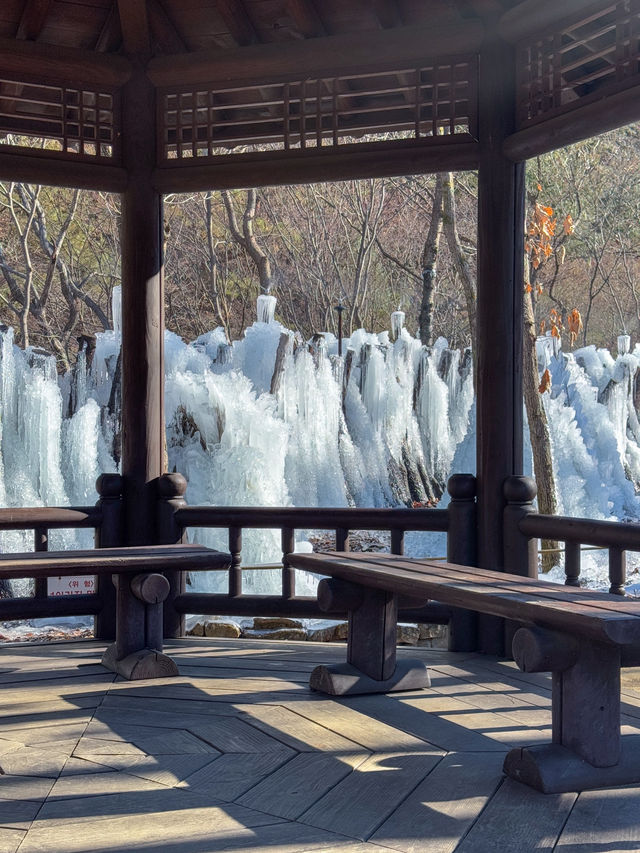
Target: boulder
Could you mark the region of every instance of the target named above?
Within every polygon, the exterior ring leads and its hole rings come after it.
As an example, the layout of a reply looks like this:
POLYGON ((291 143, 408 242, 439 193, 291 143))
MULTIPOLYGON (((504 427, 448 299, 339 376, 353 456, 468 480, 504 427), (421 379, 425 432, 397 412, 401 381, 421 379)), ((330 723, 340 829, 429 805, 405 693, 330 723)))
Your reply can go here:
POLYGON ((253 621, 253 629, 260 630, 269 629, 292 628, 302 629, 303 625, 301 621, 284 617, 255 617, 253 621))
POLYGON ((398 644, 417 645, 419 638, 419 630, 417 625, 403 624, 397 624, 396 640, 398 644))
POLYGON ((206 621, 204 628, 204 635, 208 637, 227 638, 239 638, 242 633, 240 626, 234 622, 228 621, 206 621))
POLYGON ((307 639, 307 634, 305 629, 301 628, 284 627, 282 628, 260 629, 245 629, 242 634, 242 638, 272 640, 286 640, 295 641, 307 639))

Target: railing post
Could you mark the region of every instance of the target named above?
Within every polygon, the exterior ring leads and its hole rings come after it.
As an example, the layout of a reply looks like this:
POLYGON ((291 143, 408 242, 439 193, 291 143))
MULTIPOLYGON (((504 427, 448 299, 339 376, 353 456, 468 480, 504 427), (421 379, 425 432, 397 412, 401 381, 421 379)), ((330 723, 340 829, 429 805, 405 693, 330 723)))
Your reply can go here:
MULTIPOLYGON (((37 552, 44 552, 48 551, 48 529, 43 527, 36 527, 34 530, 34 550, 37 552)), ((48 598, 48 578, 37 578, 35 581, 34 597, 41 600, 48 598)))
POLYGON ((503 512, 504 536, 504 568, 505 572, 526 577, 537 578, 538 574, 538 560, 536 540, 532 539, 521 533, 519 525, 524 517, 534 511, 533 502, 537 493, 536 485, 534 480, 525 476, 510 476, 504 482, 504 495, 507 503, 503 512))
POLYGON ((392 528, 390 532, 391 544, 391 553, 395 555, 404 555, 405 533, 404 529, 392 528))
MULTIPOLYGON (((123 506, 122 500, 123 480, 121 475, 116 473, 101 474, 96 481, 96 487, 99 497, 97 504, 101 512, 101 524, 95 530, 94 540, 96 548, 118 547, 123 544, 124 529, 123 506)), ((97 592, 101 601, 101 609, 95 620, 95 637, 100 640, 113 641, 116 635, 116 592, 111 576, 101 575, 97 577, 97 592)))
MULTIPOLYGON (((447 488, 451 498, 448 510, 447 559, 451 563, 472 566, 476 565, 476 481, 474 476, 466 474, 456 474, 449 478, 447 488)), ((475 651, 477 647, 477 614, 473 611, 455 608, 452 613, 449 625, 449 650, 461 652, 475 651)))
POLYGON ((242 541, 242 527, 230 526, 228 532, 228 539, 229 551, 231 555, 231 564, 229 572, 229 583, 228 594, 233 597, 238 597, 242 595, 242 568, 241 563, 242 541))
POLYGON ((295 595, 295 570, 289 566, 288 555, 294 552, 295 548, 295 529, 288 527, 284 527, 281 531, 281 539, 282 561, 282 595, 285 600, 291 600, 295 595))
POLYGON ((610 593, 625 596, 626 567, 626 553, 622 548, 616 547, 609 547, 609 567, 610 593))
POLYGON ((349 530, 344 528, 336 528, 336 551, 350 551, 349 530))
MULTIPOLYGON (((524 535, 518 526, 524 517, 534 511, 533 502, 537 493, 537 488, 534 480, 530 477, 513 475, 505 480, 503 490, 506 501, 506 505, 503 511, 504 547, 504 569, 505 573, 534 578, 538 577, 538 557, 537 540, 524 535)), ((510 658, 514 634, 522 624, 506 618, 504 622, 504 645, 506 654, 510 658)))
POLYGON ((580 587, 581 555, 580 543, 565 541, 565 585, 576 587, 580 587))
MULTIPOLYGON (((160 476, 157 481, 156 533, 156 544, 178 544, 185 541, 185 530, 177 523, 175 512, 186 505, 184 497, 187 486, 185 478, 180 473, 173 473, 160 476)), ((164 603, 164 637, 169 638, 178 638, 184 635, 185 625, 184 615, 177 612, 174 606, 175 599, 184 593, 186 588, 186 580, 185 573, 180 571, 165 572, 170 586, 170 591, 164 603)))

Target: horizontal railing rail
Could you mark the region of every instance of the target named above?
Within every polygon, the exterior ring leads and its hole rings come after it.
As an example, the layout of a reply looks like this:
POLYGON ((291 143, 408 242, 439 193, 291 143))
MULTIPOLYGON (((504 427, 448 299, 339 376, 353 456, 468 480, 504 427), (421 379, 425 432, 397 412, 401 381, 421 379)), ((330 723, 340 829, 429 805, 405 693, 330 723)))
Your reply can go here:
POLYGON ((640 552, 640 523, 622 522, 541 514, 534 511, 533 501, 536 495, 535 482, 528 477, 512 477, 505 482, 505 494, 508 503, 505 512, 505 564, 508 571, 535 577, 538 572, 538 564, 536 540, 557 541, 564 543, 564 563, 565 585, 580 586, 582 546, 591 546, 608 550, 609 593, 624 595, 626 582, 626 551, 640 552))
MULTIPOLYGON (((0 531, 19 531, 34 530, 34 551, 48 551, 50 530, 98 528, 102 525, 102 509, 98 506, 86 507, 56 507, 4 508, 0 509, 0 531)), ((0 599, 0 620, 5 621, 39 618, 88 615, 96 615, 100 613, 103 605, 100 595, 96 593, 53 596, 49 595, 48 578, 36 578, 34 582, 33 595, 6 597, 0 599)))
MULTIPOLYGON (((97 504, 92 506, 11 508, 0 509, 0 531, 33 530, 35 551, 49 551, 49 530, 93 529, 96 548, 122 545, 122 509, 121 505, 122 479, 119 474, 104 474, 99 477, 96 485, 100 496, 97 504)), ((96 580, 95 593, 66 594, 54 596, 49 594, 48 579, 40 578, 34 580, 33 594, 28 596, 17 596, 0 599, 0 620, 5 621, 40 618, 76 616, 95 616, 95 637, 106 640, 115 638, 115 591, 109 577, 99 576, 96 580)))

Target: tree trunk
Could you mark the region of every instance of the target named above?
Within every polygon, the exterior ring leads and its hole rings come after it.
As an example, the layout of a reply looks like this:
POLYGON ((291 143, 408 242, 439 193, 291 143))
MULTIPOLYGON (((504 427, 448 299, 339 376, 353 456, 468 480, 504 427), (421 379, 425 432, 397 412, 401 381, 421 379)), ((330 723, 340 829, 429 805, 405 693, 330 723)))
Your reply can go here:
POLYGON ((453 173, 449 172, 443 178, 443 221, 444 231, 452 258, 463 287, 467 309, 470 336, 475 353, 476 309, 476 287, 467 256, 460 239, 457 227, 457 219, 453 177, 453 173))
POLYGON ((434 308, 434 296, 439 246, 443 223, 443 189, 444 177, 443 173, 437 173, 433 202, 431 220, 422 255, 422 298, 419 316, 419 336, 423 345, 429 346, 433 345, 433 329, 432 324, 434 308))
MULTIPOLYGON (((536 351, 536 329, 531 295, 527 292, 524 297, 523 317, 524 325, 523 348, 523 390, 532 447, 534 471, 537 488, 538 509, 541 514, 557 515, 557 502, 548 423, 539 387, 539 382, 536 351)), ((559 563, 558 553, 550 549, 557 549, 558 543, 551 540, 542 540, 542 568, 545 573, 559 563)))

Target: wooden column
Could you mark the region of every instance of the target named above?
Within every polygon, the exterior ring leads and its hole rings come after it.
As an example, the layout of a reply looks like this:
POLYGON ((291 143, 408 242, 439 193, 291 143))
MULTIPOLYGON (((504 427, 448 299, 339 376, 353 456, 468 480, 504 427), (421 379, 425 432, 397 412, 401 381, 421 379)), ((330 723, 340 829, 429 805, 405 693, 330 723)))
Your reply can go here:
MULTIPOLYGON (((521 375, 524 212, 524 165, 507 160, 503 153, 503 141, 513 130, 515 106, 515 70, 513 48, 496 36, 496 28, 488 24, 486 41, 481 49, 479 84, 479 131, 480 153, 478 200, 478 262, 476 347, 477 361, 477 474, 478 566, 499 570, 503 569, 503 483, 508 476, 521 473, 523 412, 521 375)), ((479 644, 482 651, 499 654, 503 652, 503 635, 500 620, 482 615, 479 621, 479 644)))
POLYGON ((123 157, 128 176, 127 187, 122 196, 122 408, 122 471, 124 479, 125 542, 132 545, 153 543, 155 536, 155 482, 163 470, 164 424, 163 410, 164 372, 163 345, 164 312, 163 303, 162 216, 162 198, 152 184, 151 177, 155 162, 155 103, 154 90, 140 63, 123 90, 123 157))

